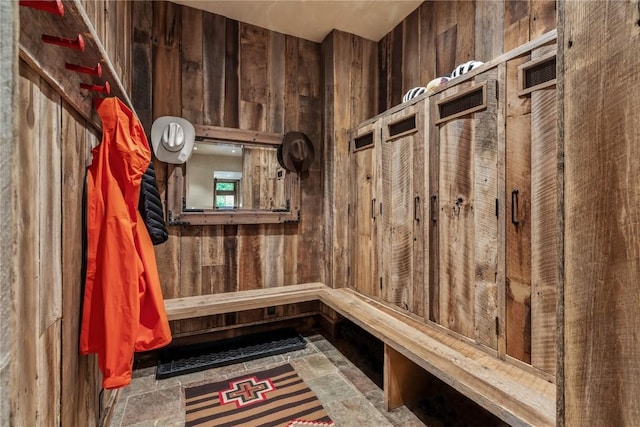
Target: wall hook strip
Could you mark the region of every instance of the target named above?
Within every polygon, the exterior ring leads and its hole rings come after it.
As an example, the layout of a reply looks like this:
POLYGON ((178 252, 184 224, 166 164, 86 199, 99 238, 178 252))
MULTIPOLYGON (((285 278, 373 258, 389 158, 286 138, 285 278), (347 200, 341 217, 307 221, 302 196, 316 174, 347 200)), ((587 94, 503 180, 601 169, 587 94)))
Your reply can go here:
POLYGON ((19 5, 48 12, 60 16, 64 16, 64 8, 62 0, 20 0, 19 5))
POLYGON ((65 68, 69 70, 96 76, 101 78, 102 74, 102 67, 99 62, 96 67, 90 67, 79 65, 69 63, 65 63, 65 68))
POLYGON ((104 82, 106 83, 102 86, 97 85, 82 83, 80 84, 80 88, 102 93, 109 95, 111 91, 109 82, 104 82))
POLYGON ((42 34, 42 40, 46 43, 54 44, 82 51, 84 51, 85 43, 83 37, 79 33, 76 39, 72 39, 64 38, 50 35, 42 34))

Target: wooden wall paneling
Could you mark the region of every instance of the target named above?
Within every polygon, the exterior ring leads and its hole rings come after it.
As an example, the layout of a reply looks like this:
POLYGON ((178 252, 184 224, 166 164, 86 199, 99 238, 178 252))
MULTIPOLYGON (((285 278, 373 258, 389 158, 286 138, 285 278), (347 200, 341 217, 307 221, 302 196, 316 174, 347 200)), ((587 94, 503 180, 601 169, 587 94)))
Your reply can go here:
POLYGON ((531 243, 532 247, 531 272, 531 333, 531 362, 533 366, 551 374, 555 374, 557 338, 556 307, 558 276, 557 262, 558 254, 557 223, 558 219, 557 206, 557 147, 556 136, 557 126, 556 92, 555 87, 531 92, 532 111, 531 116, 531 161, 531 198, 531 243))
POLYGON ((298 56, 299 66, 304 72, 298 74, 298 91, 300 96, 316 98, 321 96, 321 85, 319 84, 322 80, 320 65, 319 46, 317 43, 302 39, 299 39, 299 52, 298 56))
POLYGON ((421 82, 420 61, 420 51, 421 35, 419 22, 420 16, 419 9, 416 9, 402 21, 403 34, 402 59, 403 57, 402 78, 402 94, 406 93, 410 89, 419 86, 425 86, 428 82, 421 82))
MULTIPOLYGON (((194 40, 195 48, 201 52, 202 58, 201 66, 203 79, 201 96, 202 100, 202 123, 208 125, 221 126, 225 125, 225 106, 229 97, 237 100, 237 93, 225 94, 225 87, 228 83, 226 78, 233 78, 232 74, 227 72, 228 60, 226 53, 228 40, 227 29, 227 19, 220 15, 203 12, 201 17, 202 27, 202 40, 194 40)), ((231 36, 237 39, 237 32, 231 36)))
POLYGON ((180 116, 182 112, 182 91, 180 42, 182 38, 182 7, 170 2, 153 2, 153 98, 153 118, 167 115, 180 116))
POLYGON ((22 113, 18 107, 19 95, 18 75, 19 59, 19 4, 15 2, 2 2, 0 6, 0 22, 3 22, 0 32, 0 150, 0 200, 4 200, 0 207, 0 251, 4 256, 0 266, 0 360, 3 361, 0 368, 0 418, 9 424, 13 422, 12 418, 17 396, 17 389, 14 385, 15 374, 17 370, 16 347, 20 330, 15 311, 15 289, 20 286, 14 275, 18 266, 14 255, 16 244, 14 224, 21 218, 13 206, 16 183, 16 173, 15 175, 19 129, 19 117, 22 113))
POLYGON ((640 123, 636 119, 640 110, 640 75, 637 71, 640 63, 637 53, 629 47, 640 43, 638 2, 558 2, 565 20, 560 25, 564 54, 563 97, 559 110, 564 110, 564 116, 565 202, 564 372, 565 425, 570 426, 607 424, 636 425, 640 419, 640 405, 637 397, 640 390, 638 354, 640 349, 638 334, 640 328, 638 282, 640 267, 639 235, 640 213, 640 146, 638 142, 640 123))
POLYGON ((457 28, 455 24, 436 36, 436 75, 441 76, 450 74, 456 65, 456 50, 452 47, 457 45, 457 28))
POLYGON ((224 226, 203 226, 202 231, 202 294, 212 294, 226 292, 235 290, 235 286, 226 275, 227 271, 225 264, 225 245, 224 226))
POLYGON ((436 40, 434 36, 435 32, 435 17, 432 12, 433 8, 433 2, 423 2, 419 7, 419 28, 412 30, 420 32, 419 57, 420 85, 426 85, 430 81, 438 76, 436 72, 436 55, 435 42, 436 40))
POLYGON ((181 78, 182 98, 181 102, 182 110, 180 116, 193 123, 199 124, 204 123, 204 100, 212 95, 204 90, 203 75, 205 65, 203 53, 204 30, 203 23, 203 11, 188 7, 182 7, 181 22, 182 28, 180 46, 181 78))
POLYGON ((530 0, 504 0, 504 51, 506 52, 515 48, 530 40, 529 11, 530 0))
MULTIPOLYGON (((266 118, 268 126, 267 129, 270 132, 284 133, 285 125, 284 117, 285 111, 285 84, 287 75, 286 70, 286 35, 270 31, 268 37, 268 67, 267 71, 268 75, 268 92, 269 96, 267 106, 267 114, 266 118)), ((308 73, 302 73, 297 77, 308 76, 308 73)))
POLYGON ((403 79, 402 75, 403 71, 403 43, 404 33, 402 24, 398 24, 392 31, 392 48, 390 58, 388 81, 388 90, 387 97, 388 101, 387 108, 400 104, 404 95, 403 88, 403 79))
MULTIPOLYGON (((152 30, 152 119, 162 116, 180 116, 182 112, 182 93, 181 60, 179 45, 181 38, 182 11, 181 7, 169 2, 152 2, 153 13, 152 30)), ((157 263, 164 297, 168 298, 180 296, 181 260, 180 242, 181 228, 177 226, 168 226, 168 240, 164 243, 155 247, 157 263)), ((166 200, 167 179, 174 179, 174 173, 183 173, 183 168, 155 161, 157 180, 162 199, 166 200)), ((138 13, 144 13, 145 9, 134 9, 138 13)), ((140 22, 140 18, 136 17, 136 22, 140 22)))
POLYGON ((435 31, 433 35, 436 42, 436 76, 441 76, 450 73, 456 65, 457 28, 455 15, 456 11, 454 2, 434 2, 433 12, 435 17, 435 31))
POLYGON ((362 99, 362 120, 371 118, 378 114, 378 83, 379 79, 378 74, 378 54, 377 43, 364 39, 362 41, 363 46, 362 69, 362 77, 361 82, 363 98, 362 99))
POLYGON ((133 6, 132 2, 114 1, 115 5, 115 10, 114 29, 117 41, 115 56, 115 66, 122 81, 123 86, 128 93, 131 93, 132 68, 132 34, 130 30, 132 27, 132 10, 133 6))
MULTIPOLYGON (((301 193, 301 221, 298 225, 297 234, 287 235, 287 226, 285 226, 285 248, 290 244, 296 256, 297 264, 295 281, 289 281, 285 283, 305 283, 311 281, 324 281, 324 269, 319 267, 319 262, 324 264, 325 255, 322 245, 322 238, 324 231, 322 202, 323 204, 322 178, 323 174, 322 101, 321 50, 319 44, 299 39, 299 48, 298 65, 295 70, 309 70, 310 79, 307 79, 299 91, 300 95, 294 105, 298 105, 298 115, 296 119, 298 129, 306 133, 314 144, 315 160, 310 166, 309 177, 301 181, 300 189, 301 193)), ((291 261, 287 260, 285 266, 285 278, 288 265, 291 261)))
POLYGON ((506 232, 506 354, 528 363, 531 361, 531 114, 531 103, 529 97, 517 97, 517 66, 529 60, 529 54, 507 62, 506 75, 507 116, 506 121, 506 185, 505 189, 506 215, 504 219, 507 223, 506 232), (515 212, 512 212, 512 199, 515 203, 515 212), (518 224, 512 224, 512 218, 517 218, 518 224), (512 197, 512 192, 517 190, 518 194, 512 197))
POLYGON ((299 50, 298 44, 302 41, 298 38, 293 36, 285 36, 285 88, 284 119, 285 127, 284 132, 295 131, 299 130, 299 101, 298 84, 299 50))
MULTIPOLYGON (((202 248, 202 228, 207 226, 181 226, 179 245, 180 256, 179 277, 179 296, 192 296, 204 294, 202 289, 203 283, 203 268, 202 263, 203 259, 202 248)), ((196 318, 194 319, 184 320, 179 323, 179 332, 183 333, 188 331, 203 330, 211 326, 209 323, 212 319, 204 318, 196 318)))
MULTIPOLYGON (((286 224, 281 228, 283 235, 283 281, 285 285, 300 283, 303 277, 313 276, 316 270, 314 258, 309 256, 316 253, 311 249, 319 245, 308 245, 306 239, 301 238, 301 234, 310 236, 314 229, 315 213, 309 203, 317 198, 309 195, 309 182, 302 182, 300 188, 301 205, 302 211, 300 224, 286 224)), ((301 131, 300 118, 304 116, 300 109, 300 101, 298 79, 298 69, 300 60, 299 45, 303 41, 293 36, 285 35, 278 38, 271 62, 278 60, 283 64, 273 63, 274 67, 282 73, 282 82, 278 84, 278 88, 282 93, 272 94, 278 97, 278 107, 282 101, 282 110, 272 116, 274 120, 279 119, 282 123, 272 123, 272 128, 284 133, 291 131, 301 131)), ((311 171, 309 179, 318 180, 318 174, 311 171)), ((315 136, 309 136, 316 148, 319 141, 315 136)), ((271 80, 272 82, 276 77, 274 72, 271 80)), ((303 69, 308 64, 302 64, 303 69)), ((316 157, 320 157, 317 150, 316 157)), ((310 190, 316 191, 317 187, 310 190)), ((317 207, 320 212, 321 207, 317 207)), ((322 235, 320 230, 318 235, 322 235)))
POLYGON ((39 100, 40 130, 35 142, 40 146, 33 150, 40 153, 34 157, 39 158, 37 192, 29 196, 37 207, 37 219, 33 218, 39 230, 37 238, 39 249, 35 256, 39 267, 36 283, 38 287, 36 294, 38 308, 34 307, 39 317, 39 324, 36 329, 37 373, 37 415, 40 423, 49 423, 58 424, 60 420, 60 384, 61 342, 60 338, 62 310, 62 273, 61 269, 62 231, 61 204, 62 194, 60 144, 61 99, 50 86, 41 80, 39 100))
POLYGON ((238 225, 238 259, 241 263, 239 270, 239 290, 259 289, 263 288, 265 278, 263 269, 265 252, 263 250, 264 246, 265 228, 268 225, 238 225))
POLYGON ((455 4, 456 27, 457 31, 455 50, 456 60, 456 65, 470 60, 475 59, 474 39, 475 37, 475 1, 456 1, 455 4))
POLYGON ((498 317, 498 284, 497 280, 498 242, 498 218, 496 214, 496 201, 498 197, 498 115, 497 83, 498 72, 495 68, 475 77, 475 83, 487 82, 487 110, 474 113, 475 130, 473 142, 473 162, 474 166, 473 177, 473 208, 474 224, 473 236, 475 244, 474 251, 474 295, 475 301, 474 306, 475 338, 477 342, 497 350, 497 339, 496 324, 498 317))
POLYGON ((224 126, 229 127, 239 127, 239 79, 238 73, 239 59, 239 23, 234 20, 226 19, 225 50, 225 86, 224 97, 225 101, 224 106, 224 126))
POLYGON ((40 316, 38 334, 42 335, 50 326, 61 318, 62 312, 62 299, 61 244, 61 202, 62 197, 60 139, 60 98, 46 83, 42 82, 40 101, 40 132, 36 141, 39 145, 38 186, 41 196, 34 200, 38 201, 39 224, 39 277, 41 278, 39 290, 39 312, 40 316))
POLYGON ((504 27, 504 19, 505 1, 477 1, 475 4, 475 33, 474 40, 475 44, 474 53, 474 59, 484 62, 488 61, 503 53, 504 35, 502 31, 495 31, 504 27))
POLYGON ((267 131, 267 105, 269 94, 268 67, 268 47, 269 39, 268 30, 241 22, 239 26, 239 79, 240 99, 239 104, 240 108, 239 123, 240 128, 261 131, 267 131))
POLYGON ((62 183, 65 189, 61 205, 62 217, 62 312, 61 351, 63 355, 61 365, 61 411, 60 425, 92 425, 98 421, 98 395, 101 388, 96 355, 84 356, 79 354, 78 347, 81 317, 82 281, 81 267, 82 251, 81 242, 83 232, 81 228, 83 206, 82 198, 85 176, 85 161, 86 145, 97 142, 97 137, 87 129, 86 121, 82 119, 67 105, 63 105, 62 111, 61 152, 62 183))
POLYGON ((351 75, 350 75, 352 35, 335 30, 323 42, 325 66, 325 122, 323 164, 325 170, 324 201, 325 205, 324 216, 326 220, 325 233, 325 253, 330 261, 324 278, 328 286, 338 288, 346 286, 348 256, 348 204, 349 198, 348 189, 342 185, 348 177, 349 156, 348 141, 348 130, 353 126, 350 108, 351 75))
POLYGON ((379 41, 377 46, 378 52, 378 66, 379 70, 378 93, 378 113, 381 113, 389 108, 390 103, 389 99, 388 76, 390 72, 389 70, 390 62, 392 33, 388 33, 379 41))
MULTIPOLYGON (((362 115, 363 93, 362 89, 363 67, 362 61, 363 53, 363 41, 360 37, 351 36, 350 71, 350 90, 348 103, 350 110, 349 114, 352 120, 358 120, 362 115)), ((348 150, 349 142, 347 138, 346 142, 348 150)))
POLYGON ((153 83, 152 76, 153 72, 152 67, 152 44, 153 22, 153 11, 154 9, 152 1, 137 1, 132 3, 132 55, 135 60, 135 66, 132 66, 131 98, 139 119, 145 130, 145 132, 149 137, 153 120, 152 113, 152 90, 153 83))
POLYGON ((530 40, 533 40, 550 31, 556 28, 557 24, 556 16, 557 2, 556 0, 549 0, 539 1, 534 0, 530 2, 530 24, 530 40))
POLYGON ((183 226, 181 231, 180 244, 180 296, 193 296, 202 294, 202 262, 203 258, 202 251, 202 226, 183 226))
POLYGON ((38 178, 39 158, 40 106, 40 78, 33 70, 21 62, 19 83, 19 106, 21 113, 19 117, 19 139, 16 151, 16 164, 20 164, 20 174, 17 173, 14 206, 18 213, 14 239, 20 239, 21 244, 17 245, 15 279, 19 285, 15 290, 15 302, 16 318, 19 323, 20 334, 16 342, 15 360, 20 360, 20 367, 16 369, 14 380, 17 387, 16 400, 12 409, 15 425, 38 425, 38 374, 37 346, 39 311, 38 295, 39 285, 38 249, 39 223, 38 203, 40 192, 38 178))

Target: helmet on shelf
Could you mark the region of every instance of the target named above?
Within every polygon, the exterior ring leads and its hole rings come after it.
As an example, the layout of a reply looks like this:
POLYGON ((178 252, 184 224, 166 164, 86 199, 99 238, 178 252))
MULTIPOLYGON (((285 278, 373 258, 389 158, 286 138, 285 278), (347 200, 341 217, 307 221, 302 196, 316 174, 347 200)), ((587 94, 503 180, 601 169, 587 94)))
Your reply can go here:
POLYGON ((424 87, 416 87, 411 89, 403 96, 402 101, 403 103, 408 101, 426 92, 427 89, 424 87))
POLYGON ((448 82, 450 78, 446 76, 442 76, 444 77, 439 77, 432 80, 428 83, 426 87, 427 91, 428 91, 432 90, 441 85, 443 85, 448 82))
POLYGON ((455 67, 451 74, 451 78, 455 78, 472 70, 473 69, 483 65, 483 62, 472 60, 467 62, 466 62, 455 67))

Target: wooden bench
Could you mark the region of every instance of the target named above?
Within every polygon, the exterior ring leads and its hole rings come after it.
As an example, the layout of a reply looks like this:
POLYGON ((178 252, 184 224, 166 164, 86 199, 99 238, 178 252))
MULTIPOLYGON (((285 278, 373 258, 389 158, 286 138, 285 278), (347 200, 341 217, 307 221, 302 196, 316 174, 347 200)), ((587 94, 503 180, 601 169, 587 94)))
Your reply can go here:
POLYGON ((415 399, 421 394, 425 371, 446 383, 511 425, 555 426, 556 385, 526 370, 490 355, 478 348, 447 333, 420 322, 407 315, 349 289, 331 289, 320 283, 305 284, 224 294, 199 296, 165 300, 169 320, 177 320, 317 300, 356 324, 382 341, 385 347, 384 362, 384 393, 386 406, 389 410, 415 399))

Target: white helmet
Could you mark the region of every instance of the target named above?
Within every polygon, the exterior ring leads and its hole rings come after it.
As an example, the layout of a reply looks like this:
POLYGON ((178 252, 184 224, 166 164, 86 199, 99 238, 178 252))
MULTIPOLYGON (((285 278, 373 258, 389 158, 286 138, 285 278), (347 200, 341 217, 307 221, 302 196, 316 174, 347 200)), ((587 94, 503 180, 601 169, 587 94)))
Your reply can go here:
POLYGON ((428 91, 432 90, 441 85, 443 85, 448 82, 450 78, 446 76, 442 76, 444 77, 439 77, 432 80, 428 83, 426 87, 427 91, 428 91))
POLYGON ((426 92, 427 89, 424 87, 416 87, 411 89, 403 96, 402 101, 403 103, 408 101, 426 92))
POLYGON ((483 62, 472 60, 467 62, 466 62, 455 67, 451 74, 451 79, 455 78, 472 70, 473 69, 483 65, 483 62))

